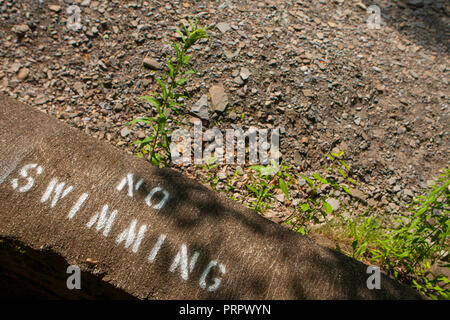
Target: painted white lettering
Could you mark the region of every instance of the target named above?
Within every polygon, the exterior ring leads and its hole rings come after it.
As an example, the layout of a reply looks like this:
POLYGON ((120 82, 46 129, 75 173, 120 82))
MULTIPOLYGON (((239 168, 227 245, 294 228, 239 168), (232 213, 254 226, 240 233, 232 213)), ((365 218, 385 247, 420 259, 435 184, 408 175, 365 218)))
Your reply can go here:
MULTIPOLYGON (((37 165, 38 164, 27 164, 21 169, 20 173, 21 177, 26 178, 27 184, 23 186, 18 189, 19 192, 26 192, 30 190, 33 186, 34 184, 34 180, 33 178, 28 176, 28 170, 36 168, 36 172, 38 176, 39 175, 43 173, 43 169, 42 167, 37 165)), ((19 180, 16 178, 11 180, 12 186, 14 190, 18 188, 19 186, 19 180)))
POLYGON ((169 269, 170 272, 173 272, 180 266, 181 275, 182 279, 187 280, 189 279, 189 272, 192 272, 194 268, 198 258, 199 254, 199 252, 195 251, 191 258, 190 263, 188 261, 187 245, 183 244, 182 245, 173 262, 169 269), (189 269, 188 270, 188 266, 189 264, 189 269))
POLYGON ((106 238, 107 237, 112 227, 112 225, 114 221, 118 211, 117 210, 113 210, 108 219, 107 216, 108 210, 108 206, 107 204, 103 206, 101 213, 97 213, 93 216, 91 218, 87 224, 87 228, 91 228, 97 221, 96 230, 99 231, 104 227, 103 234, 106 238))
POLYGON ((122 191, 125 186, 128 185, 128 189, 127 193, 129 197, 133 197, 133 192, 135 189, 137 191, 141 186, 143 182, 143 179, 141 179, 137 182, 135 186, 134 185, 134 181, 134 177, 132 173, 128 173, 126 177, 125 176, 117 186, 115 190, 122 191), (134 187, 134 190, 133 189, 133 185, 134 187))
POLYGON ((129 226, 129 227, 122 231, 122 232, 117 238, 115 243, 119 244, 125 240, 125 248, 129 248, 132 243, 133 245, 132 250, 135 254, 138 250, 141 242, 147 229, 146 225, 141 225, 138 232, 137 237, 136 236, 135 230, 137 225, 137 220, 133 219, 129 226))
POLYGON ((218 265, 219 269, 222 274, 225 274, 226 272, 225 266, 222 264, 218 264, 218 261, 213 260, 215 261, 211 261, 205 269, 200 279, 200 286, 202 289, 206 289, 209 291, 214 291, 218 289, 221 283, 221 279, 217 277, 213 279, 214 283, 211 285, 207 287, 206 280, 206 279, 212 268, 218 265))
POLYGON ((156 187, 152 189, 145 199, 146 204, 154 209, 158 210, 164 207, 167 202, 169 198, 169 193, 165 190, 160 187, 156 187), (157 204, 153 205, 152 200, 152 199, 157 192, 161 192, 163 193, 163 197, 157 204))
POLYGON ((74 187, 70 186, 65 189, 64 190, 65 182, 58 183, 58 179, 57 178, 53 178, 49 184, 46 190, 41 199, 41 203, 43 203, 47 201, 51 196, 53 191, 54 191, 54 195, 51 204, 51 208, 55 207, 60 198, 61 199, 62 199, 67 196, 67 194, 71 192, 73 188, 74 187))
POLYGON ((166 234, 161 234, 163 235, 160 235, 157 241, 149 255, 148 260, 151 263, 153 263, 159 251, 167 236, 166 234))
POLYGON ((88 197, 88 195, 87 193, 83 193, 79 198, 75 204, 74 204, 69 213, 68 216, 69 219, 72 219, 81 208, 84 203, 88 197))

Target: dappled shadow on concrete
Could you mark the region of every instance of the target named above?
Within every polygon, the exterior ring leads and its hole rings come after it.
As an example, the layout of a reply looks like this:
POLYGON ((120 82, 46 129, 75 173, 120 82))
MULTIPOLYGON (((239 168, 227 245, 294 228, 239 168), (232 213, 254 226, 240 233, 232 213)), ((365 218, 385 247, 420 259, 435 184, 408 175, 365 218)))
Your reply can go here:
POLYGON ((166 184, 171 185, 174 197, 159 215, 170 218, 181 234, 193 233, 207 226, 211 235, 209 245, 205 246, 204 241, 192 242, 193 247, 201 251, 204 261, 210 261, 217 258, 210 248, 224 247, 223 255, 230 261, 235 261, 239 269, 234 271, 233 277, 237 277, 231 286, 224 285, 217 293, 204 293, 203 299, 276 299, 288 297, 294 299, 417 299, 422 297, 416 292, 382 274, 383 290, 368 290, 366 283, 369 276, 366 272, 367 266, 338 252, 319 246, 309 238, 289 230, 268 220, 179 173, 169 169, 152 170, 152 176, 166 184), (239 263, 244 256, 255 255, 255 263, 239 263), (197 215, 183 214, 197 208, 197 215), (259 253, 267 249, 264 255, 259 253), (244 252, 250 248, 252 252, 244 252))
POLYGON ((446 0, 423 1, 423 5, 415 6, 407 5, 403 5, 401 0, 396 2, 383 0, 363 0, 362 2, 368 7, 371 5, 377 5, 381 10, 381 17, 383 22, 396 29, 410 40, 423 47, 444 54, 448 54, 450 47, 450 2, 446 0))

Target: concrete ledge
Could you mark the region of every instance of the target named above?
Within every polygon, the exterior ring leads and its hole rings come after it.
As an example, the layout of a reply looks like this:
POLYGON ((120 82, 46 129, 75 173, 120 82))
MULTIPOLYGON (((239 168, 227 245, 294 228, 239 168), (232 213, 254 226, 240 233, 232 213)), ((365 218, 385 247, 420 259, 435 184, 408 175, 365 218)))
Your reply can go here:
POLYGON ((143 299, 421 299, 417 292, 381 274, 381 290, 367 288, 367 266, 341 254, 319 246, 307 237, 301 236, 263 218, 243 207, 170 169, 156 169, 145 161, 123 153, 112 146, 98 141, 44 114, 5 96, 0 96, 0 237, 15 239, 36 250, 46 249, 64 258, 69 264, 78 265, 83 271, 102 275, 103 280, 131 295, 143 299))

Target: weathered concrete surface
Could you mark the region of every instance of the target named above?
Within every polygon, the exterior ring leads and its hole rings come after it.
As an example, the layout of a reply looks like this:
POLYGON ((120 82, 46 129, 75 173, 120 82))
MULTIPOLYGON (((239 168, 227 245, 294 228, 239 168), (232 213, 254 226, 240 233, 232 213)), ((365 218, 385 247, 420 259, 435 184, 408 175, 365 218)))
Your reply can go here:
POLYGON ((364 264, 336 252, 319 246, 309 239, 269 221, 172 170, 154 168, 145 161, 123 153, 112 146, 98 141, 40 112, 4 96, 0 96, 0 236, 15 239, 35 249, 44 247, 60 255, 70 264, 78 265, 84 271, 91 271, 94 262, 96 273, 103 274, 105 281, 139 298, 156 299, 401 299, 422 298, 416 292, 382 275, 380 290, 369 290, 366 285, 368 275, 364 264))

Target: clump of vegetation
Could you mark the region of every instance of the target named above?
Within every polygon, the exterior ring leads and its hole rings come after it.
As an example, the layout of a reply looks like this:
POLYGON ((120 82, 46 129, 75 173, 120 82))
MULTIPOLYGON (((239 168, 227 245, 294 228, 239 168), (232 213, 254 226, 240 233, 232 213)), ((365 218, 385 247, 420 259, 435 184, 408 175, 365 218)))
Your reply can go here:
POLYGON ((195 23, 191 21, 189 26, 183 25, 184 32, 178 31, 179 35, 181 36, 182 42, 174 41, 170 44, 176 53, 175 57, 166 56, 166 71, 163 73, 156 72, 155 79, 159 87, 158 92, 153 92, 148 96, 139 97, 151 104, 158 113, 154 118, 146 117, 135 119, 128 124, 143 123, 151 126, 153 133, 142 140, 138 140, 132 143, 138 145, 138 156, 146 158, 154 165, 158 167, 166 165, 170 157, 170 145, 168 136, 171 132, 167 130, 166 125, 168 120, 180 124, 173 116, 171 111, 178 115, 180 114, 184 105, 184 101, 190 99, 190 95, 185 88, 189 76, 197 72, 190 63, 190 56, 186 53, 196 42, 203 38, 207 38, 206 28, 199 28, 196 20, 195 23))
POLYGON ((450 299, 450 281, 445 275, 433 273, 430 268, 439 261, 448 260, 441 267, 450 268, 448 261, 450 240, 450 169, 446 169, 439 177, 434 185, 430 186, 425 194, 413 200, 406 211, 398 215, 386 217, 362 217, 358 219, 349 220, 346 226, 347 233, 352 240, 352 251, 351 256, 372 264, 377 264, 390 275, 397 279, 410 285, 423 294, 435 299, 450 299))
POLYGON ((244 186, 248 192, 247 197, 252 197, 256 199, 251 201, 249 207, 259 213, 262 213, 270 207, 270 201, 274 195, 274 190, 278 189, 282 191, 287 199, 289 198, 288 184, 295 182, 294 178, 288 173, 289 167, 283 164, 277 165, 273 159, 271 163, 265 166, 261 165, 250 166, 249 168, 254 171, 250 173, 250 181, 244 186))
MULTIPOLYGON (((331 161, 330 167, 324 167, 325 174, 313 173, 311 179, 304 175, 298 176, 305 181, 308 187, 308 198, 295 208, 295 213, 290 216, 286 221, 288 224, 292 225, 294 230, 304 235, 308 233, 308 225, 315 224, 325 223, 327 216, 331 215, 334 210, 332 206, 328 201, 328 198, 333 197, 336 192, 351 194, 350 190, 346 184, 338 182, 334 177, 339 176, 349 184, 358 185, 350 176, 350 168, 345 161, 341 159, 344 153, 340 152, 339 154, 331 153, 328 157, 331 161), (321 191, 331 189, 325 194, 321 191)), ((343 206, 345 211, 345 206, 343 206)))
MULTIPOLYGON (((413 201, 408 211, 394 219, 398 226, 389 229, 385 236, 377 241, 377 248, 372 253, 375 259, 380 262, 385 270, 397 278, 404 278, 412 281, 413 286, 421 292, 435 299, 450 299, 450 290, 449 279, 441 274, 435 274, 429 269, 438 261, 448 259, 450 242, 450 168, 447 168, 438 178, 434 184, 430 186, 428 192, 413 201)), ((450 264, 448 262, 443 266, 449 268, 450 264)))

